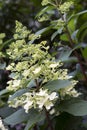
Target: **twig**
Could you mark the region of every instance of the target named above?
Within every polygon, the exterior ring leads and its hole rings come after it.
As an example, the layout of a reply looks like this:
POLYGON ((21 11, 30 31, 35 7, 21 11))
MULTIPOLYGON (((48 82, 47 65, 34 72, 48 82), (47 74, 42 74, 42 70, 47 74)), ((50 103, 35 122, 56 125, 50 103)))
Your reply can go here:
MULTIPOLYGON (((54 130, 53 129, 52 123, 49 116, 49 112, 47 111, 45 107, 44 108, 46 114, 46 118, 48 122, 48 126, 50 127, 50 130, 54 130)), ((36 87, 36 91, 39 91, 40 86, 37 80, 38 79, 35 79, 36 87)), ((34 128, 34 130, 37 130, 37 125, 35 125, 34 128)))
POLYGON ((35 80, 36 86, 36 91, 40 91, 39 90, 40 87, 38 82, 36 78, 35 80))
POLYGON ((50 121, 49 113, 44 106, 45 114, 46 112, 46 117, 48 122, 49 128, 50 126, 50 130, 54 130, 52 124, 51 119, 50 121))

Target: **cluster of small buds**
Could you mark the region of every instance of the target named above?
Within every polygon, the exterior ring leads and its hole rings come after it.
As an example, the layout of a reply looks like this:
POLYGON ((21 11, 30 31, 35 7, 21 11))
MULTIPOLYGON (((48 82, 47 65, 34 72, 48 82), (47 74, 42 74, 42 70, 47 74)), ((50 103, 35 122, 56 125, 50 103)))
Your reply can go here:
POLYGON ((41 2, 42 6, 47 6, 45 5, 49 4, 49 0, 42 0, 42 4, 41 2))
POLYGON ((67 13, 70 9, 70 7, 74 4, 71 0, 70 2, 65 2, 59 6, 59 10, 62 14, 67 13))
MULTIPOLYGON (((75 98, 79 96, 80 94, 81 96, 81 93, 76 91, 74 87, 77 83, 77 81, 73 80, 72 79, 71 86, 69 86, 63 89, 60 89, 59 92, 61 96, 62 100, 63 99, 67 96, 69 97, 67 98, 75 97, 75 98)), ((71 78, 71 77, 70 76, 70 78, 71 78)))
POLYGON ((29 35, 29 40, 33 40, 38 39, 42 36, 41 35, 37 35, 32 33, 32 34, 29 35))
POLYGON ((56 27, 63 27, 65 24, 65 22, 61 19, 59 19, 57 23, 56 27))
POLYGON ((39 16, 38 21, 41 22, 49 20, 49 15, 47 14, 42 14, 44 15, 40 17, 39 16))
MULTIPOLYGON (((38 44, 27 44, 24 36, 23 39, 19 39, 12 43, 7 50, 7 53, 12 60, 12 61, 10 64, 6 69, 11 71, 12 72, 10 75, 10 76, 12 80, 8 81, 8 84, 7 89, 10 91, 16 92, 18 90, 24 89, 28 88, 28 84, 33 80, 34 82, 36 79, 41 81, 41 85, 40 88, 42 88, 44 84, 52 80, 66 80, 70 79, 72 83, 71 82, 71 86, 67 86, 67 88, 65 89, 59 90, 56 94, 56 92, 49 93, 49 91, 47 90, 41 89, 37 91, 35 90, 37 89, 33 90, 33 92, 31 88, 30 92, 25 93, 21 96, 20 96, 8 101, 9 105, 10 106, 15 108, 19 107, 19 106, 24 108, 26 113, 32 108, 42 110, 44 106, 48 111, 51 107, 53 107, 55 102, 58 97, 57 93, 61 95, 61 96, 65 94, 65 95, 67 94, 73 97, 75 97, 75 93, 76 94, 78 95, 73 88, 74 88, 76 81, 75 84, 69 75, 68 77, 68 74, 67 69, 63 69, 60 67, 64 64, 60 62, 62 61, 56 61, 55 57, 54 57, 50 54, 49 53, 49 46, 47 45, 47 41, 43 41, 38 44), (70 90, 68 89, 71 88, 70 90)), ((17 34, 19 38, 22 35, 24 28, 27 33, 27 29, 23 27, 24 26, 22 24, 17 22, 16 29, 16 34, 19 30, 20 33, 17 34), (17 29, 18 26, 18 31, 17 29), (23 28, 23 31, 22 29, 23 28)), ((28 35, 27 38, 29 38, 32 40, 34 40, 40 37, 39 35, 30 34, 30 37, 28 35)))
POLYGON ((24 26, 23 28, 22 24, 17 21, 16 22, 16 31, 14 35, 14 39, 16 40, 17 39, 22 39, 27 37, 30 33, 29 29, 28 31, 27 28, 24 26), (23 32, 21 35, 22 30, 23 32))
POLYGON ((9 91, 14 91, 12 90, 16 91, 20 85, 21 81, 22 80, 11 80, 6 83, 9 85, 7 88, 9 91))
POLYGON ((15 108, 19 106, 22 106, 25 110, 26 113, 28 113, 28 111, 32 108, 36 108, 34 109, 39 108, 37 109, 42 110, 44 106, 47 110, 50 110, 51 107, 53 107, 56 100, 57 98, 58 100, 58 96, 56 92, 52 92, 50 95, 47 89, 43 90, 45 89, 41 89, 37 92, 33 91, 34 92, 29 92, 25 93, 21 96, 17 98, 16 98, 13 100, 8 102, 10 107, 15 107, 15 108))

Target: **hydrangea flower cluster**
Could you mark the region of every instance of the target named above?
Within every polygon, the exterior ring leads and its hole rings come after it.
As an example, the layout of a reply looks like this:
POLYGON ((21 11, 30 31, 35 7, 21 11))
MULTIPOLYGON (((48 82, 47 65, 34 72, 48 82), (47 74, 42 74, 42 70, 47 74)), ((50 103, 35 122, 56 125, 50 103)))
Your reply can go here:
POLYGON ((48 111, 51 107, 55 106, 54 105, 54 103, 58 97, 57 93, 56 92, 52 92, 50 95, 47 89, 43 90, 45 89, 41 89, 37 92, 33 91, 34 92, 28 92, 23 94, 22 96, 18 97, 11 101, 9 101, 9 106, 16 108, 16 107, 21 106, 24 108, 26 113, 28 113, 29 109, 34 108, 39 108, 39 110, 42 110, 44 106, 48 111))
POLYGON ((38 21, 41 22, 49 20, 50 16, 48 14, 44 14, 38 18, 38 21))
MULTIPOLYGON (((28 83, 29 85, 30 81, 34 81, 35 85, 35 89, 33 88, 29 89, 29 92, 25 93, 20 96, 8 101, 9 102, 9 106, 13 107, 17 107, 22 106, 25 110, 27 112, 30 110, 28 109, 34 108, 42 110, 44 106, 48 111, 52 106, 53 106, 56 99, 58 99, 58 95, 57 94, 58 92, 50 92, 50 94, 48 89, 40 89, 43 88, 43 85, 50 81, 55 80, 59 80, 70 79, 70 76, 68 76, 67 69, 62 69, 63 62, 62 64, 61 62, 56 60, 55 57, 51 56, 51 54, 49 54, 49 46, 47 46, 47 42, 45 41, 43 41, 38 44, 32 44, 28 42, 27 44, 26 39, 29 39, 29 35, 31 35, 27 29, 28 28, 23 27, 23 26, 21 23, 17 22, 16 23, 16 37, 17 39, 11 44, 10 45, 8 50, 7 48, 7 53, 9 56, 12 62, 8 65, 6 69, 11 71, 10 78, 11 76, 12 80, 8 81, 8 85, 7 88, 9 91, 13 91, 14 93, 18 90, 25 88, 25 89, 28 88, 28 83), (40 85, 38 91, 37 90, 38 85, 37 84, 40 80, 40 85), (22 38, 22 34, 23 32, 23 36, 22 38), (17 33, 17 32, 21 32, 19 33, 17 33), (36 81, 38 82, 36 83, 35 81, 36 81)), ((63 96, 67 94, 68 94, 68 96, 70 91, 72 93, 74 92, 75 94, 74 89, 73 89, 77 81, 71 80, 71 86, 67 86, 67 88, 65 89, 61 89, 59 92, 63 96)), ((74 96, 74 94, 72 94, 69 96, 74 96)), ((35 37, 33 37, 37 39, 38 37, 39 36, 35 37)))
POLYGON ((52 21, 51 23, 54 29, 63 29, 65 25, 65 21, 60 18, 60 19, 52 21))
MULTIPOLYGON (((56 61, 54 57, 51 56, 48 52, 49 46, 46 45, 47 42, 45 41, 43 41, 39 44, 30 44, 26 43, 26 42, 23 36, 23 39, 19 40, 19 39, 14 42, 10 45, 8 51, 7 49, 7 54, 9 55, 13 62, 12 61, 8 67, 7 65, 7 70, 11 70, 11 72, 12 72, 10 76, 12 79, 13 80, 8 81, 8 85, 7 89, 12 90, 10 91, 15 91, 19 89, 24 88, 26 86, 25 84, 30 81, 33 80, 37 79, 37 80, 41 79, 43 84, 51 80, 62 79, 67 79, 70 77, 67 74, 67 69, 61 69, 62 63, 60 61, 56 61)), ((24 28, 24 26, 22 31, 22 27, 19 22, 19 28, 18 25, 18 22, 15 23, 17 23, 16 28, 18 27, 19 29, 19 31, 21 30, 22 32, 18 33, 17 36, 19 38, 20 33, 23 33, 24 28)), ((29 37, 27 33, 26 33, 28 37, 29 37)), ((18 29, 17 30, 16 32, 18 32, 18 29)), ((28 32, 27 29, 26 31, 28 32)))

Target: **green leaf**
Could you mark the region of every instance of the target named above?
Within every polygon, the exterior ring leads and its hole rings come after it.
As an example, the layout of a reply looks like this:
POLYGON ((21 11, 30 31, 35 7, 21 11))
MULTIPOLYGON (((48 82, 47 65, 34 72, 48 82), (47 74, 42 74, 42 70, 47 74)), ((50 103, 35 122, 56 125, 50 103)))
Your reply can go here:
POLYGON ((87 36, 87 28, 85 28, 85 29, 82 33, 82 35, 80 39, 80 41, 85 41, 85 40, 87 36))
MULTIPOLYGON (((83 48, 86 48, 87 47, 87 44, 84 43, 81 43, 81 44, 79 43, 79 44, 76 44, 76 46, 73 49, 67 49, 67 50, 64 50, 60 53, 59 58, 62 62, 67 62, 67 61, 69 62, 69 61, 71 62, 74 61, 77 62, 77 58, 76 57, 70 57, 71 54, 72 54, 72 52, 77 49, 84 47, 83 48)), ((86 52, 86 51, 85 52, 86 52)), ((85 53, 86 54, 86 53, 85 53)))
POLYGON ((21 109, 17 111, 11 115, 5 118, 4 121, 5 123, 11 125, 15 125, 21 123, 30 119, 31 119, 31 116, 34 120, 35 117, 32 115, 35 115, 37 113, 38 116, 38 112, 36 110, 32 109, 28 112, 30 113, 25 113, 24 109, 21 109))
POLYGON ((41 10, 36 16, 36 18, 40 17, 42 15, 46 12, 51 10, 55 8, 52 6, 47 6, 41 10))
POLYGON ((85 11, 82 11, 76 14, 72 15, 69 17, 68 22, 73 18, 74 18, 83 14, 87 13, 87 10, 83 10, 85 11))
POLYGON ((58 116, 54 118, 55 120, 54 119, 55 125, 55 130, 59 130, 57 129, 62 130, 76 130, 75 127, 76 129, 78 125, 79 126, 81 123, 81 117, 76 117, 68 113, 64 112, 62 113, 58 116))
POLYGON ((5 69, 6 65, 5 61, 4 63, 0 63, 0 70, 5 69))
POLYGON ((77 20, 77 16, 76 18, 72 19, 68 22, 68 27, 71 32, 75 31, 76 24, 77 20))
POLYGON ((49 90, 50 91, 58 91, 59 89, 67 87, 71 85, 71 82, 68 80, 52 80, 54 81, 49 81, 48 83, 43 86, 45 88, 49 90))
POLYGON ((37 122, 38 122, 38 120, 42 118, 40 117, 44 115, 42 113, 37 111, 37 110, 32 109, 28 112, 30 113, 25 113, 24 109, 21 109, 17 111, 8 117, 4 119, 4 122, 7 124, 11 125, 15 125, 23 122, 28 120, 28 123, 30 120, 30 124, 27 125, 25 130, 27 130, 27 126, 29 128, 30 127, 37 122))
POLYGON ((26 87, 31 88, 35 86, 36 86, 35 81, 33 80, 31 80, 27 85, 26 87))
MULTIPOLYGON (((49 31, 51 28, 51 26, 44 28, 36 32, 35 35, 39 36, 40 35, 41 35, 47 31, 49 31)), ((32 40, 28 43, 31 44, 36 40, 32 40)))
POLYGON ((6 104, 5 103, 4 101, 0 99, 0 107, 2 107, 6 104))
POLYGON ((73 31, 73 33, 71 35, 72 40, 76 42, 74 43, 78 43, 78 41, 77 36, 78 30, 77 30, 73 31))
POLYGON ((10 98, 9 96, 9 100, 13 100, 15 98, 20 96, 26 92, 28 92, 29 89, 21 89, 17 91, 12 95, 11 96, 10 98))
POLYGON ((69 40, 67 34, 64 34, 60 35, 60 40, 68 42, 69 40))
POLYGON ((76 14, 75 15, 75 16, 79 16, 83 14, 87 13, 87 10, 85 10, 80 12, 76 14))
POLYGON ((21 109, 17 111, 11 115, 5 118, 4 121, 5 123, 11 125, 15 125, 24 121, 28 120, 29 116, 29 114, 26 114, 24 110, 25 109, 21 109))
POLYGON ((82 50, 82 54, 85 59, 87 59, 87 47, 86 47, 82 50))
POLYGON ((63 101, 59 104, 58 109, 60 111, 64 111, 69 113, 75 116, 82 116, 87 115, 87 101, 79 99, 74 99, 70 100, 63 101))
POLYGON ((84 37, 87 33, 87 22, 83 24, 79 29, 77 33, 77 36, 79 42, 81 40, 82 41, 84 37), (85 32, 86 29, 86 34, 85 32), (84 34, 85 34, 85 35, 84 36, 84 34))
POLYGON ((0 91, 0 96, 2 96, 4 94, 8 93, 10 91, 6 89, 0 91))
POLYGON ((63 62, 68 60, 70 55, 71 55, 72 51, 71 49, 69 50, 64 50, 60 53, 59 58, 59 59, 63 62))
POLYGON ((43 119, 44 121, 45 116, 44 112, 39 112, 35 111, 37 112, 32 113, 30 117, 28 118, 28 122, 24 130, 30 130, 32 126, 38 122, 42 121, 43 119))
POLYGON ((59 29, 54 33, 53 33, 51 37, 51 41, 55 40, 54 39, 57 35, 62 33, 63 27, 59 29))
POLYGON ((13 38, 9 40, 8 40, 1 45, 3 46, 0 46, 0 50, 1 50, 5 47, 6 47, 12 43, 14 39, 13 38))
POLYGON ((82 42, 83 43, 76 44, 76 46, 71 50, 70 55, 74 50, 87 47, 87 44, 82 42))
POLYGON ((3 106, 5 107, 1 107, 0 110, 0 116, 4 118, 8 117, 9 116, 16 111, 15 110, 14 108, 7 107, 9 106, 3 106))

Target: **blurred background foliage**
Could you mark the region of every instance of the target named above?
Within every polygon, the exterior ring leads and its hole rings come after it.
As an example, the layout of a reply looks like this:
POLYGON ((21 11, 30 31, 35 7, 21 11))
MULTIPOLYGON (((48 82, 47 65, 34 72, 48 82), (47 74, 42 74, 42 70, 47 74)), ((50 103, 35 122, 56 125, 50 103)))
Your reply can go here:
POLYGON ((33 30, 34 31, 36 31, 39 26, 39 22, 38 24, 37 21, 36 22, 35 17, 38 12, 41 8, 41 0, 0 0, 0 32, 2 32, 6 33, 7 38, 11 37, 14 30, 15 22, 15 20, 17 20, 21 22, 29 28, 33 30))
MULTIPOLYGON (((41 24, 36 20, 38 19, 35 19, 35 18, 37 14, 43 7, 41 5, 41 0, 0 0, 0 33, 4 32, 5 34, 6 32, 6 37, 7 39, 11 38, 14 31, 15 24, 15 20, 17 20, 23 23, 23 25, 25 25, 30 29, 31 29, 35 32, 41 28, 45 26, 46 28, 47 22, 45 22, 41 24)), ((76 2, 75 11, 76 12, 80 12, 78 11, 85 10, 87 7, 87 1, 85 0, 81 1, 83 0, 77 0, 79 1, 74 1, 76 2)), ((82 24, 85 19, 86 18, 82 18, 82 22, 80 19, 80 23, 77 25, 80 26, 82 24)), ((54 17, 58 15, 56 11, 55 10, 55 15, 54 17)))

